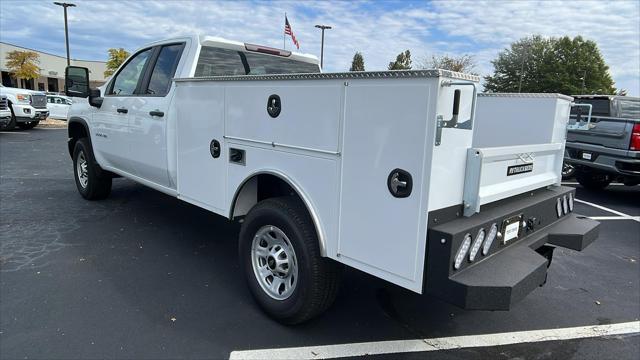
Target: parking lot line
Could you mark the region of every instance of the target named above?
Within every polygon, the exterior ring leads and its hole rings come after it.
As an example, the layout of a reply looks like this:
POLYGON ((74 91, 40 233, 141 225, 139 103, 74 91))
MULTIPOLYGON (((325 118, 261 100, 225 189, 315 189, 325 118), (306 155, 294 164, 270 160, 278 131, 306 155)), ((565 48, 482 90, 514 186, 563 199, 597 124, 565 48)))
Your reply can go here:
POLYGON ((581 203, 600 209, 620 216, 628 219, 640 222, 640 218, 639 220, 638 217, 632 216, 606 207, 596 204, 582 200, 580 200, 576 198, 577 199, 574 199, 576 202, 581 203))
POLYGON ((622 323, 575 327, 569 328, 549 329, 488 334, 438 338, 372 342, 317 346, 271 349, 236 351, 231 352, 230 360, 249 359, 326 359, 346 357, 423 352, 468 348, 487 347, 539 342, 554 341, 588 338, 640 333, 640 321, 622 323))
MULTIPOLYGON (((560 184, 565 185, 579 185, 579 183, 577 182, 563 182, 560 184)), ((609 186, 624 186, 624 184, 622 183, 610 183, 609 186)))
POLYGON ((625 217, 623 216, 591 216, 588 218, 595 220, 632 220, 639 221, 640 223, 640 216, 625 217))
POLYGON ((15 134, 26 135, 30 133, 27 132, 18 132, 4 131, 0 131, 0 134, 15 134))

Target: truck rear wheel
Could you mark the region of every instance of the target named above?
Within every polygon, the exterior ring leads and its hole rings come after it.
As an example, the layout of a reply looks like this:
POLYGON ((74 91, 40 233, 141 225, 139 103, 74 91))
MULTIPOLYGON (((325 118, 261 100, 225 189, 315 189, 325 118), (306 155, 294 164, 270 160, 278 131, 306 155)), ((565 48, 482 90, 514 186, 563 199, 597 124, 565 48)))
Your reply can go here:
POLYGON ((610 175, 603 173, 598 172, 576 171, 575 175, 577 182, 584 187, 590 190, 602 190, 610 184, 612 180, 610 175))
POLYGON ((240 231, 239 246, 239 256, 250 291, 261 308, 274 319, 285 324, 298 324, 319 315, 331 305, 337 294, 341 271, 340 264, 321 256, 315 227, 305 207, 298 198, 291 196, 264 200, 255 205, 247 215, 240 231))
POLYGON ((77 188, 84 199, 91 200, 97 200, 106 198, 110 193, 112 184, 112 180, 111 176, 106 175, 100 171, 96 163, 88 141, 85 137, 77 141, 74 148, 73 165, 74 163, 74 176, 77 188))

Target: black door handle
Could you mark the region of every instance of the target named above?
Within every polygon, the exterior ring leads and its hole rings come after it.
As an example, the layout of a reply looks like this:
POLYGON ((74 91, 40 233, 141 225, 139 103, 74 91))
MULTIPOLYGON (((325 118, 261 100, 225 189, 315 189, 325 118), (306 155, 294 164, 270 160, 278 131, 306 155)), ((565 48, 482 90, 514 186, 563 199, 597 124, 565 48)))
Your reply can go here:
POLYGON ((153 110, 155 111, 151 111, 150 110, 149 115, 153 116, 162 117, 164 116, 164 112, 157 110, 153 110))
POLYGON ((128 113, 128 109, 124 108, 118 108, 117 111, 119 113, 124 113, 124 114, 128 113))

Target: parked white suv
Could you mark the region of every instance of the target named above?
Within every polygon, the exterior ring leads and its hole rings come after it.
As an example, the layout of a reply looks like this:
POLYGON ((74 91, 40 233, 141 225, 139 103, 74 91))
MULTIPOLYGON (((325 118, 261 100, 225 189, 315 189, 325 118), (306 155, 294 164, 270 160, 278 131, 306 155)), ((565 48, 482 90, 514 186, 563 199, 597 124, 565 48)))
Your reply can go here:
POLYGON ((6 95, 10 112, 10 120, 7 126, 10 129, 16 126, 24 130, 33 128, 38 125, 39 121, 47 118, 49 114, 47 107, 47 101, 45 93, 26 89, 6 87, 0 85, 0 95, 6 95))

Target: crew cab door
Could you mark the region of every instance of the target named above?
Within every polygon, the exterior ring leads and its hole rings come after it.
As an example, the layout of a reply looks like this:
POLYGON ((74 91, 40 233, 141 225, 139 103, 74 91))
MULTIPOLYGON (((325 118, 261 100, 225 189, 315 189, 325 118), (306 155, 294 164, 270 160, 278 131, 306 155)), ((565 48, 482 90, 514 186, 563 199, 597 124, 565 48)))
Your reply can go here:
POLYGON ((145 68, 153 53, 153 47, 139 51, 128 60, 113 77, 106 88, 101 107, 96 109, 93 115, 93 130, 92 143, 94 151, 101 164, 108 166, 127 173, 134 174, 134 168, 130 158, 129 115, 129 110, 135 102, 131 100, 135 97, 144 73, 145 68))
POLYGON ((141 84, 139 94, 131 99, 131 103, 128 109, 129 119, 130 157, 134 167, 134 174, 159 185, 169 187, 170 183, 167 168, 167 125, 169 117, 170 104, 174 94, 172 79, 178 67, 185 43, 173 43, 159 46, 155 48, 141 84))

